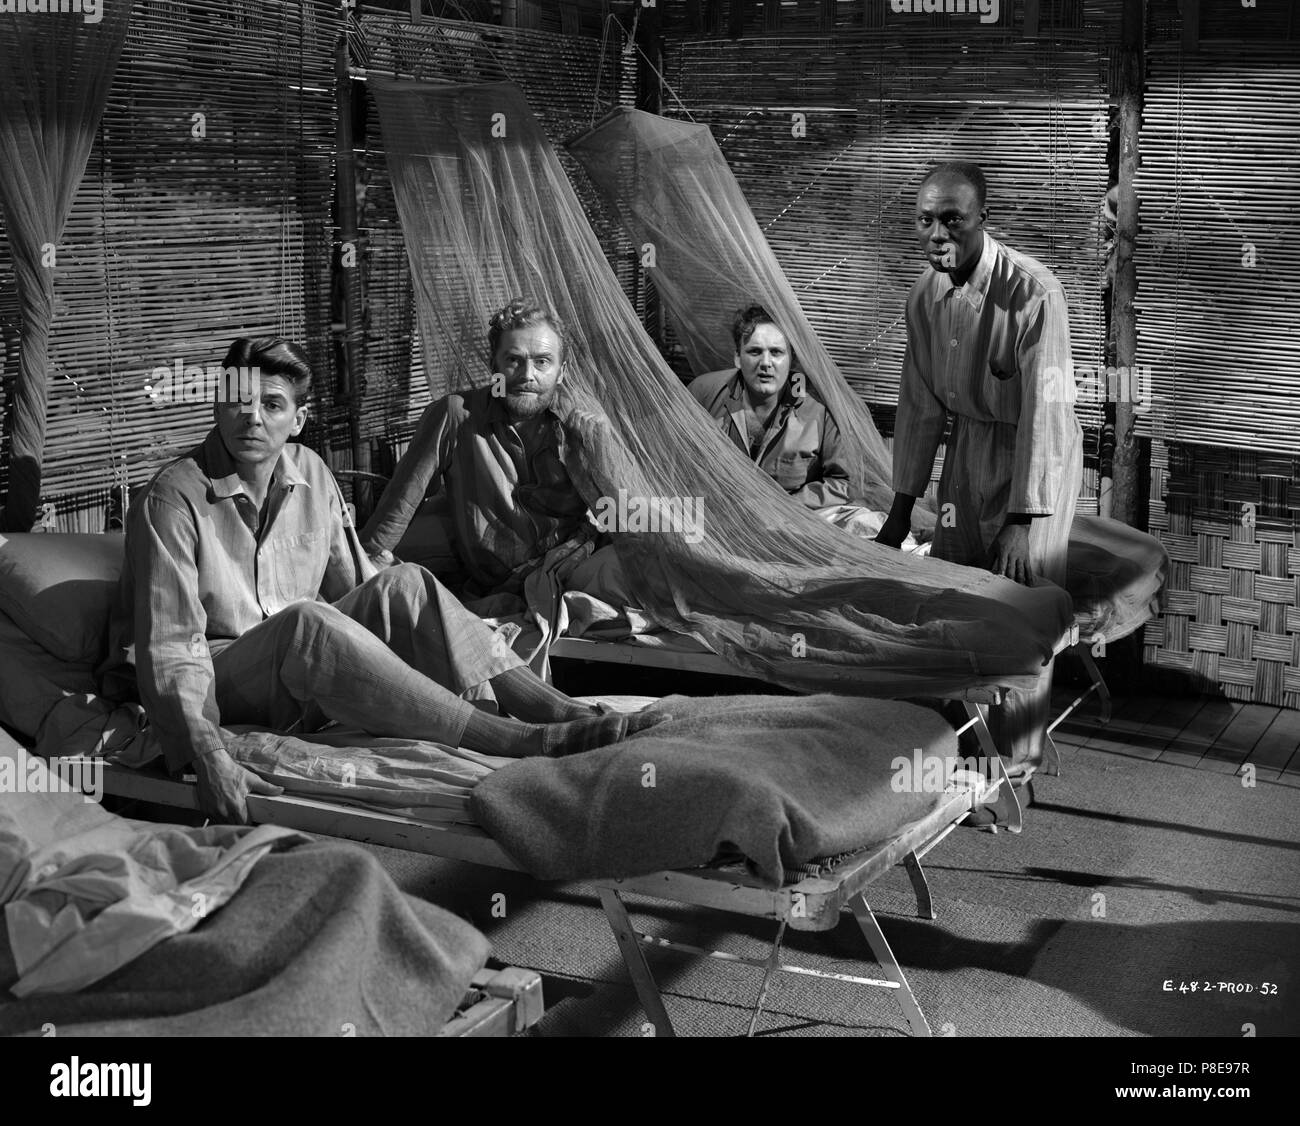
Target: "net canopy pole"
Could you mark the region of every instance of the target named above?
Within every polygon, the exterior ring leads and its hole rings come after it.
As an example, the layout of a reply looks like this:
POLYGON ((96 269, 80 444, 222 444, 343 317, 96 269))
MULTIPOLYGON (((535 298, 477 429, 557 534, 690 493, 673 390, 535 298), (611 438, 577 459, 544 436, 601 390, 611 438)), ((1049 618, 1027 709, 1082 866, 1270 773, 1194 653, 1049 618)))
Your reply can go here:
MULTIPOLYGON (((1125 0, 1120 60, 1119 145, 1118 203, 1116 226, 1116 269, 1112 294, 1116 341, 1116 359, 1119 370, 1135 370, 1137 337, 1134 303, 1138 284, 1134 256, 1139 218, 1135 182, 1138 171, 1142 108, 1144 0, 1125 0)), ((1118 395, 1115 402, 1115 448, 1113 456, 1111 517, 1131 526, 1137 526, 1139 503, 1138 479, 1140 451, 1136 431, 1136 417, 1131 396, 1118 395)))
POLYGON ((125 37, 132 0, 103 0, 98 21, 90 22, 82 11, 15 12, 0 18, 0 192, 22 321, 18 371, 7 421, 10 458, 8 491, 0 521, 0 530, 25 532, 33 525, 40 497, 48 392, 49 339, 53 310, 53 272, 58 266, 59 242, 92 148, 125 37))

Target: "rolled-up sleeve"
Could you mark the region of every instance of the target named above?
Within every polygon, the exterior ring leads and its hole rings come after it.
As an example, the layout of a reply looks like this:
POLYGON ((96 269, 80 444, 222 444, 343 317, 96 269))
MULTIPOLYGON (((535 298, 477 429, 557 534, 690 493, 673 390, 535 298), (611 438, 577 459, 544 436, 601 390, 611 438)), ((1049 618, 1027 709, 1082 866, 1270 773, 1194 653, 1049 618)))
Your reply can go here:
POLYGON ((1071 355, 1066 299, 1059 289, 1049 289, 1028 310, 1017 339, 1017 355, 1021 386, 1020 413, 1007 511, 1035 515, 1051 515, 1060 490, 1075 426, 1073 406, 1064 390, 1075 388, 1071 355))
POLYGON ((914 289, 908 299, 906 312, 907 342, 901 378, 899 404, 893 440, 893 487, 896 492, 916 497, 922 496, 929 484, 936 454, 945 429, 947 410, 933 392, 928 321, 920 306, 918 291, 914 289))
POLYGON ((369 555, 392 550, 405 532, 419 507, 435 482, 440 483, 449 463, 450 449, 447 399, 443 398, 432 404, 425 410, 407 451, 400 459, 393 476, 361 534, 361 541, 369 555))
POLYGON ((207 616, 199 596, 197 574, 198 532, 193 514, 186 507, 151 493, 136 511, 130 537, 134 583, 134 634, 138 690, 170 769, 177 770, 193 759, 225 748, 220 732, 212 661, 206 638, 207 616))

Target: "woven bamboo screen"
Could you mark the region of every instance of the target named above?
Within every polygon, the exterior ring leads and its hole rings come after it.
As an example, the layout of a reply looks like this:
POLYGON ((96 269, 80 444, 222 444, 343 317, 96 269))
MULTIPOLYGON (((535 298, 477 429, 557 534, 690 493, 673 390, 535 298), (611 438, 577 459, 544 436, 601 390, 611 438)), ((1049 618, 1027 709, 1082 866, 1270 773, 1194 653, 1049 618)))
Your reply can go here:
MULTIPOLYGON (((305 342, 326 396, 331 382, 328 331, 334 113, 332 49, 342 30, 340 6, 332 0, 137 0, 107 110, 59 251, 52 336, 49 418, 43 490, 64 529, 101 530, 110 489, 125 479, 138 485, 168 458, 190 446, 211 426, 211 405, 154 403, 143 387, 156 366, 219 364, 235 335, 280 334, 305 342)), ((0 321, 5 341, 5 377, 13 378, 18 326, 4 250, 0 246, 0 321)))
POLYGON ((1136 253, 1139 277, 1139 361, 1151 365, 1158 396, 1154 413, 1140 421, 1151 438, 1150 530, 1167 546, 1172 560, 1167 609, 1144 633, 1146 663, 1192 679, 1194 686, 1241 700, 1300 708, 1300 397, 1295 392, 1296 348, 1286 282, 1292 258, 1290 246, 1300 203, 1300 45, 1295 5, 1262 0, 1257 9, 1202 3, 1198 50, 1184 49, 1179 11, 1173 3, 1153 3, 1147 98, 1142 133, 1142 232, 1136 253), (1247 243, 1255 249, 1254 266, 1248 265, 1247 243))
MULTIPOLYGON (((709 124, 808 316, 850 382, 871 407, 883 431, 890 433, 905 342, 904 307, 908 289, 923 267, 913 236, 914 192, 926 168, 939 159, 976 159, 989 173, 990 233, 1047 264, 1068 291, 1075 364, 1105 366, 1097 209, 1107 190, 1107 104, 1100 36, 1085 30, 1068 39, 1030 42, 998 32, 994 38, 933 32, 886 30, 879 32, 730 39, 670 39, 667 79, 695 120, 709 124)), ((1100 425, 1100 405, 1080 400, 1079 415, 1086 428, 1100 425)), ((1096 495, 1095 458, 1085 481, 1085 498, 1096 495)), ((680 112, 675 101, 665 99, 665 112, 680 112)))
MULTIPOLYGON (((378 73, 435 82, 468 83, 508 80, 519 86, 558 152, 613 267, 627 291, 636 293, 636 257, 619 224, 606 214, 579 167, 559 144, 588 126, 613 103, 627 99, 630 68, 621 61, 617 34, 606 40, 462 21, 424 18, 417 26, 389 16, 365 16, 352 51, 361 65, 378 73)), ((415 329, 409 268, 384 157, 377 113, 371 104, 360 173, 363 183, 359 222, 364 244, 362 259, 365 311, 364 363, 367 379, 361 431, 379 445, 379 470, 401 450, 429 396, 424 377, 425 352, 415 329)), ((487 320, 493 310, 483 310, 483 335, 486 348, 487 320)))

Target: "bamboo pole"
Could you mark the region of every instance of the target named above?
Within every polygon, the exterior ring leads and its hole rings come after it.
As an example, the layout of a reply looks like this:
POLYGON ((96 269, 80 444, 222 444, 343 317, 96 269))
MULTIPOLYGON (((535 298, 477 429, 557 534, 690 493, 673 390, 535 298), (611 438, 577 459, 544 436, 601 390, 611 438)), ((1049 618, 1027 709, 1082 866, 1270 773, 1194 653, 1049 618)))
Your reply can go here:
MULTIPOLYGON (((359 325, 356 275, 359 265, 347 265, 340 259, 339 268, 343 302, 343 322, 341 383, 347 409, 353 469, 363 474, 370 471, 369 448, 361 433, 361 420, 365 382, 360 371, 359 325)), ((341 243, 356 248, 358 241, 355 163, 352 124, 352 80, 349 74, 347 39, 345 35, 340 37, 336 50, 337 145, 337 192, 341 243)), ((353 497, 359 524, 368 519, 372 506, 372 485, 368 478, 359 475, 353 478, 353 497)))
MULTIPOLYGON (((1125 0, 1119 73, 1119 192, 1116 227, 1116 269, 1112 296, 1118 366, 1131 368, 1136 362, 1137 338, 1134 304, 1137 287, 1134 253, 1138 228, 1138 199, 1134 188, 1139 166, 1139 146, 1142 111, 1142 59, 1145 0, 1125 0)), ((1116 423, 1111 508, 1111 517, 1135 527, 1138 516, 1139 443, 1136 438, 1134 404, 1129 396, 1121 396, 1114 406, 1116 423)))

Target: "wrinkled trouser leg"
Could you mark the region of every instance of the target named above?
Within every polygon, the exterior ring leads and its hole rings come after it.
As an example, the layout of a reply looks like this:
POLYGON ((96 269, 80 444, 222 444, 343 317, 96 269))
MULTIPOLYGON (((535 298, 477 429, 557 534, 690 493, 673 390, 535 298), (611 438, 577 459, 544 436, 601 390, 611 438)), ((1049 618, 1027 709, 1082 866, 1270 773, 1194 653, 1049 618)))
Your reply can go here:
POLYGON ((1029 773, 1041 766, 1050 718, 1052 675, 1055 661, 1054 657, 1043 670, 1033 688, 1027 691, 1014 691, 1009 694, 1001 705, 994 705, 989 708, 988 725, 996 747, 1001 755, 1008 760, 1010 773, 1029 773))
POLYGON ((422 739, 458 746, 473 706, 457 696, 521 662, 422 568, 406 565, 383 572, 334 604, 296 602, 255 627, 214 655, 215 691, 223 724, 254 724, 286 732, 302 724, 311 728, 313 712, 377 735, 422 739))
POLYGON ((366 628, 407 664, 458 695, 477 688, 499 674, 524 664, 499 637, 471 612, 429 572, 416 564, 404 564, 386 569, 333 604, 337 609, 366 628))

